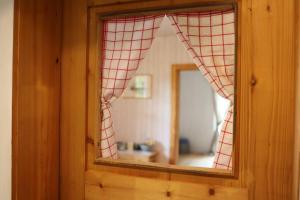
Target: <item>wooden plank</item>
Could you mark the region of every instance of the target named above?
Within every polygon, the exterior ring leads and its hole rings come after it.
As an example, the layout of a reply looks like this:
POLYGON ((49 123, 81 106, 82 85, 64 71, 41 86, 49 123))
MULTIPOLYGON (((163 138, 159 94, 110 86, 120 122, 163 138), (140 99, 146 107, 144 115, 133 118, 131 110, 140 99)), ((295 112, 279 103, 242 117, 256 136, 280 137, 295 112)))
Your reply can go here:
POLYGON ((103 19, 109 18, 113 15, 130 15, 132 12, 135 15, 143 15, 143 13, 151 14, 155 14, 163 12, 163 11, 168 12, 168 10, 174 10, 172 11, 177 12, 182 9, 184 13, 195 9, 200 9, 205 6, 205 10, 215 9, 224 10, 224 8, 228 9, 228 7, 232 8, 232 6, 237 0, 211 0, 207 1, 195 0, 181 0, 177 1, 163 0, 159 0, 149 1, 146 0, 142 1, 134 1, 126 3, 118 3, 106 5, 91 7, 91 9, 95 9, 96 13, 101 13, 103 19))
POLYGON ((64 3, 63 33, 62 52, 62 79, 61 92, 62 96, 61 101, 61 135, 60 140, 61 160, 60 171, 61 169, 60 190, 61 188, 60 197, 62 199, 70 199, 74 200, 79 199, 84 199, 84 180, 85 158, 85 143, 86 121, 86 59, 87 33, 87 19, 86 0, 65 0, 64 3))
POLYGON ((222 2, 223 3, 233 2, 235 0, 87 0, 88 2, 88 6, 92 7, 103 6, 119 4, 138 3, 148 3, 172 4, 176 5, 192 3, 198 3, 209 4, 222 2))
POLYGON ((255 137, 255 153, 254 151, 255 168, 253 171, 254 179, 254 199, 259 200, 271 199, 273 200, 292 199, 293 165, 294 137, 295 117, 294 115, 295 105, 295 5, 296 1, 292 0, 287 1, 269 0, 252 0, 252 31, 251 29, 253 50, 252 55, 253 75, 257 82, 252 91, 252 97, 251 118, 252 122, 251 131, 255 137))
POLYGON ((173 181, 165 180, 156 180, 144 178, 120 175, 110 173, 100 172, 90 170, 86 172, 86 199, 89 200, 99 199, 100 195, 103 199, 116 200, 132 200, 145 199, 154 200, 161 199, 188 200, 224 200, 228 199, 241 200, 247 200, 247 189, 242 188, 238 188, 218 186, 214 186, 207 184, 196 184, 173 181))
POLYGON ((60 64, 61 22, 61 2, 58 0, 49 1, 45 0, 36 1, 32 0, 15 0, 14 30, 13 97, 13 180, 12 199, 17 200, 27 199, 36 200, 44 199, 50 200, 59 198, 59 122, 60 88, 60 64))
POLYGON ((118 0, 114 1, 110 0, 87 0, 88 2, 88 6, 97 6, 106 5, 118 3, 123 3, 134 2, 138 2, 141 0, 118 0))
POLYGON ((255 156, 253 155, 255 139, 255 135, 251 131, 251 109, 252 103, 251 99, 253 83, 252 82, 252 75, 253 49, 252 45, 253 41, 252 36, 252 6, 251 1, 239 1, 238 4, 238 20, 237 18, 238 25, 237 29, 238 33, 237 51, 238 55, 237 60, 236 77, 237 87, 235 88, 236 94, 236 103, 237 109, 241 112, 237 112, 235 121, 236 125, 235 140, 236 142, 234 151, 238 151, 239 156, 235 158, 234 166, 234 170, 238 170, 238 179, 240 187, 247 187, 249 192, 248 195, 248 199, 253 199, 253 176, 255 156))
POLYGON ((297 4, 295 8, 296 10, 296 20, 297 24, 296 29, 297 27, 296 34, 296 45, 297 43, 296 50, 296 82, 297 80, 296 87, 296 107, 295 111, 296 117, 295 122, 296 120, 295 129, 295 143, 294 164, 294 168, 293 197, 294 200, 299 200, 300 196, 300 123, 296 123, 300 121, 300 40, 299 36, 300 32, 300 4, 298 1, 297 4))
POLYGON ((89 28, 88 37, 88 49, 87 47, 88 52, 87 57, 88 55, 87 66, 87 99, 88 102, 87 107, 87 132, 86 139, 90 145, 87 145, 86 150, 88 152, 90 152, 93 159, 90 159, 91 163, 88 163, 88 157, 87 155, 86 165, 93 165, 93 161, 95 160, 96 156, 95 150, 96 151, 100 149, 96 149, 95 141, 100 141, 100 134, 98 134, 101 126, 100 122, 101 120, 100 105, 99 101, 101 93, 101 82, 99 78, 101 74, 100 66, 102 65, 101 60, 102 56, 102 52, 98 50, 102 49, 102 41, 99 41, 98 34, 102 37, 103 31, 103 24, 97 19, 96 12, 92 9, 90 9, 88 15, 89 20, 88 21, 88 30, 89 28))

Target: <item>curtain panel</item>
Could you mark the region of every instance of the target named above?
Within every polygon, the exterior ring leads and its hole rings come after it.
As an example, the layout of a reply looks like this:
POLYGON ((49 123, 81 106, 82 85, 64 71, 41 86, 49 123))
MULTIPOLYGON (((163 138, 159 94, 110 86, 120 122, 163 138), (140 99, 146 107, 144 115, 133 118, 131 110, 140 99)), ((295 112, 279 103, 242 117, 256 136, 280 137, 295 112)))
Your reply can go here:
POLYGON ((101 79, 102 83, 101 106, 101 116, 102 120, 101 133, 97 139, 98 151, 96 154, 97 157, 112 158, 117 158, 117 150, 115 138, 115 133, 113 129, 113 123, 110 110, 111 104, 114 100, 121 96, 129 81, 134 75, 138 68, 146 53, 150 48, 153 40, 162 20, 165 15, 160 15, 158 16, 154 16, 132 17, 109 20, 104 21, 103 54, 102 63, 102 75, 101 79))
POLYGON ((173 14, 168 16, 174 28, 179 39, 183 44, 204 76, 208 81, 214 90, 221 96, 231 101, 231 104, 223 121, 221 131, 218 137, 217 149, 214 162, 214 168, 232 169, 233 129, 234 94, 234 82, 235 60, 235 20, 233 10, 228 10, 226 11, 215 11, 191 13, 183 13, 173 14))

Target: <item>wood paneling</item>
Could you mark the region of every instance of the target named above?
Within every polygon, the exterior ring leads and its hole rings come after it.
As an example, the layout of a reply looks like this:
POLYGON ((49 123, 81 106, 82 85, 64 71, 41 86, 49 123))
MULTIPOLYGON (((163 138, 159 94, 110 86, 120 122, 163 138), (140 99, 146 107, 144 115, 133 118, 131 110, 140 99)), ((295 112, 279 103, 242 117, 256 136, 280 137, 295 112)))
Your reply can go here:
MULTIPOLYGON (((210 184, 215 186, 219 185, 228 186, 232 187, 233 186, 241 188, 247 188, 242 185, 242 179, 237 180, 230 178, 222 178, 214 176, 211 176, 211 172, 206 171, 206 170, 201 173, 206 174, 210 177, 188 175, 184 174, 177 174, 167 170, 164 172, 158 172, 147 170, 105 166, 94 164, 94 142, 92 142, 95 134, 98 130, 93 126, 88 125, 88 133, 89 143, 88 141, 87 164, 87 170, 95 170, 103 172, 114 172, 112 173, 134 176, 139 177, 156 178, 156 180, 163 180, 172 182, 175 181, 187 183, 210 184)), ((160 2, 156 1, 155 2, 151 2, 147 5, 141 5, 137 3, 128 5, 118 5, 110 7, 104 8, 105 10, 101 7, 94 9, 90 9, 90 16, 94 16, 90 18, 91 26, 95 26, 96 20, 93 20, 93 17, 95 17, 97 12, 110 12, 110 10, 117 10, 121 11, 125 10, 129 8, 136 8, 143 9, 143 7, 147 8, 151 7, 158 8, 160 2)), ((89 74, 91 74, 88 89, 89 87, 89 92, 88 99, 96 97, 92 95, 95 82, 93 82, 95 73, 98 69, 97 60, 92 56, 89 63, 89 74)), ((241 95, 248 99, 250 91, 250 79, 244 81, 242 87, 247 89, 242 91, 241 95)), ((98 37, 94 33, 96 28, 90 28, 90 41, 97 41, 94 37, 98 37)), ((86 187, 86 198, 94 195, 95 190, 89 190, 87 185, 86 187)), ((244 106, 244 112, 240 115, 243 115, 245 120, 249 119, 248 115, 247 106, 244 106)), ((247 127, 248 121, 246 121, 243 126, 240 127, 241 131, 247 132, 247 127)), ((108 198, 113 198, 113 192, 109 191, 105 191, 105 195, 108 198)), ((96 115, 92 115, 88 114, 89 121, 94 122, 96 115)), ((94 47, 90 49, 89 55, 95 55, 94 45, 90 44, 94 47)), ((159 195, 156 190, 152 192, 153 196, 159 195)), ((247 140, 245 140, 245 148, 247 149, 247 140)), ((97 104, 97 100, 93 100, 92 102, 97 104)), ((243 163, 247 161, 247 159, 243 159, 243 163)), ((247 77, 251 77, 248 73, 247 77)), ((122 190, 118 192, 122 194, 122 190)), ((222 174, 219 171, 218 175, 222 174)), ((236 165, 237 168, 240 165, 236 165)), ((153 180, 151 184, 154 184, 153 180)), ((96 111, 91 111, 92 113, 96 111)), ((90 107, 90 104, 87 105, 90 107)))
POLYGON ((61 191, 60 198, 66 200, 84 199, 84 180, 85 158, 85 143, 86 121, 86 50, 87 44, 86 40, 87 34, 87 19, 86 0, 64 0, 63 21, 62 61, 61 82, 61 92, 62 96, 61 101, 61 133, 60 160, 61 160, 60 171, 61 175, 60 184, 61 191))
POLYGON ((42 199, 49 200, 59 199, 59 118, 60 84, 60 55, 61 33, 61 4, 60 0, 55 0, 51 1, 45 0, 15 0, 14 30, 13 99, 13 184, 12 199, 17 200, 40 200, 42 199))
POLYGON ((295 106, 295 1, 278 1, 256 0, 252 2, 252 60, 253 76, 256 80, 256 84, 252 91, 251 123, 251 132, 255 137, 255 151, 253 152, 255 165, 253 173, 255 178, 254 185, 254 199, 270 199, 274 200, 287 199, 292 199, 293 165, 294 132, 295 118, 294 114, 295 106))
POLYGON ((138 177, 120 175, 111 173, 93 171, 91 170, 86 173, 86 200, 95 200, 100 198, 101 196, 103 200, 131 200, 135 199, 162 200, 172 199, 177 200, 196 200, 200 199, 207 200, 219 200, 224 199, 247 200, 247 189, 218 186, 213 186, 209 184, 197 184, 166 180, 157 180, 138 177))
MULTIPOLYGON (((87 159, 87 169, 92 171, 88 171, 86 175, 86 199, 93 199, 101 198, 106 199, 141 199, 149 198, 164 199, 167 194, 172 198, 172 192, 168 193, 166 187, 180 187, 174 194, 173 199, 196 199, 206 194, 209 189, 208 185, 217 188, 223 188, 225 192, 249 190, 246 200, 288 200, 292 199, 294 137, 295 81, 295 4, 296 0, 239 0, 239 33, 237 83, 237 101, 238 111, 236 119, 237 127, 236 135, 237 139, 236 150, 240 154, 235 160, 235 169, 238 174, 236 178, 208 177, 164 172, 97 165, 94 164, 93 141, 89 140, 87 159), (180 194, 187 194, 190 196, 186 198, 180 194), (145 191, 146 197, 140 191, 145 191)), ((64 36, 65 40, 63 53, 65 60, 63 86, 62 130, 65 138, 62 144, 62 155, 67 167, 62 170, 62 176, 66 176, 61 192, 67 194, 64 199, 82 199, 84 192, 82 187, 84 177, 83 173, 84 165, 81 161, 84 157, 82 139, 85 134, 85 106, 84 90, 86 83, 83 79, 85 72, 85 50, 83 45, 86 41, 84 22, 85 3, 80 0, 71 2, 69 7, 65 5, 66 15, 65 19, 64 36)), ((90 14, 95 17, 97 11, 105 12, 130 10, 135 9, 148 9, 169 6, 180 6, 202 1, 190 0, 141 1, 128 3, 116 1, 109 1, 114 6, 99 6, 107 1, 96 0, 92 1, 99 7, 90 9, 90 14)), ((93 61, 89 63, 89 85, 96 79, 93 67, 96 62, 97 53, 91 56, 93 61)), ((97 118, 89 115, 88 122, 93 121, 88 127, 88 136, 94 135, 97 130, 97 118)), ((96 33, 90 33, 91 41, 97 41, 94 37, 96 33)), ((235 199, 231 196, 223 196, 223 199, 235 199)), ((96 24, 96 20, 92 18, 91 24, 96 24)), ((91 101, 95 106, 97 102, 91 101)), ((92 48, 98 48, 94 44, 92 48)))
POLYGON ((296 87, 296 108, 295 112, 296 116, 295 133, 295 141, 294 168, 294 190, 293 195, 294 193, 294 199, 299 200, 300 196, 300 145, 300 122, 299 124, 300 118, 300 37, 299 39, 300 33, 300 3, 298 2, 295 8, 296 10, 297 24, 296 37, 297 35, 296 42, 297 45, 296 50, 297 66, 296 70, 297 70, 296 78, 297 82, 296 87))
POLYGON ((221 2, 224 3, 230 3, 234 1, 232 0, 87 0, 89 6, 91 7, 104 6, 109 5, 113 5, 129 3, 136 3, 136 2, 144 4, 144 3, 149 4, 147 3, 152 4, 152 3, 156 4, 158 3, 162 5, 160 6, 166 5, 164 6, 176 5, 174 6, 179 5, 194 4, 196 3, 197 4, 200 2, 204 4, 212 4, 217 3, 217 4, 221 2))

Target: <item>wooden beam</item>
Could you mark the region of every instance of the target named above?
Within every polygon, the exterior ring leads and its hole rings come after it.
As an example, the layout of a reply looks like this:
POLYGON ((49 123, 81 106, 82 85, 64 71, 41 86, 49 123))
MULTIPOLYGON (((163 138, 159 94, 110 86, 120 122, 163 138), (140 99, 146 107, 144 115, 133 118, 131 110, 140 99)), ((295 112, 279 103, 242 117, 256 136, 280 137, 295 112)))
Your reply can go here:
POLYGON ((63 32, 62 53, 62 65, 61 92, 62 96, 61 101, 61 126, 60 157, 61 163, 60 168, 61 172, 60 187, 61 191, 60 195, 60 199, 69 200, 84 199, 84 181, 85 159, 85 143, 86 121, 86 62, 87 30, 87 9, 86 0, 64 0, 63 32))
POLYGON ((251 25, 252 45, 252 57, 253 79, 255 83, 252 88, 251 127, 251 133, 256 140, 252 144, 256 148, 251 157, 254 162, 253 176, 254 176, 253 200, 273 200, 292 199, 293 177, 293 172, 295 121, 295 34, 295 4, 295 0, 284 1, 272 0, 252 0, 252 6, 251 15, 252 21, 251 25))
POLYGON ((51 1, 45 0, 36 1, 32 0, 15 0, 14 31, 14 49, 13 72, 13 179, 12 200, 22 200, 59 199, 59 116, 60 94, 60 76, 61 18, 61 0, 55 0, 51 1))

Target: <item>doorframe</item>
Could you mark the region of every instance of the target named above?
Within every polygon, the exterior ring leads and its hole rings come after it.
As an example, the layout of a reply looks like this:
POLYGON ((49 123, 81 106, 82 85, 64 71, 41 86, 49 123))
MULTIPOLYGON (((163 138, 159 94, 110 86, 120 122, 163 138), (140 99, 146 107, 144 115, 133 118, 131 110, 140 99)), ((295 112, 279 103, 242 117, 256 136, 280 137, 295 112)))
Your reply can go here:
POLYGON ((171 85, 171 117, 170 148, 170 164, 176 164, 178 160, 179 146, 179 132, 178 134, 179 128, 179 118, 180 114, 179 112, 180 104, 180 100, 179 96, 180 92, 180 72, 185 71, 192 71, 199 70, 195 64, 174 64, 172 65, 171 80, 172 84, 171 85))

